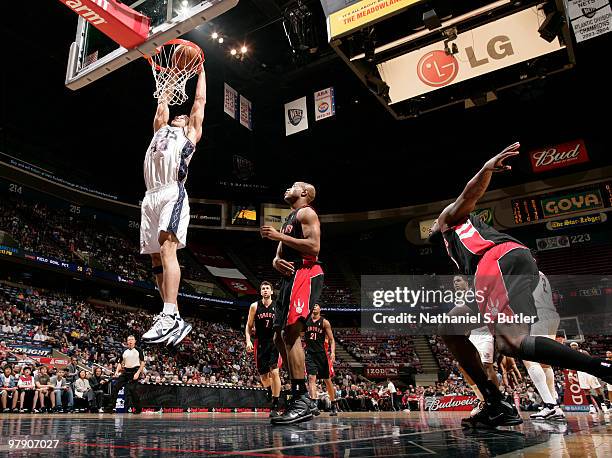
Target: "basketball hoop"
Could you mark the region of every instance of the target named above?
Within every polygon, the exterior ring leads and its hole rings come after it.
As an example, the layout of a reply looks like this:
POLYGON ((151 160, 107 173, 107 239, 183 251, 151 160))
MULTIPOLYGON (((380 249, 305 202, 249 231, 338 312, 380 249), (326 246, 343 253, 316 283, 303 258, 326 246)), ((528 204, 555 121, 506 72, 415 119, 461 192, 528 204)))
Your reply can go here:
POLYGON ((179 105, 185 102, 188 98, 185 89, 187 81, 192 77, 199 72, 204 61, 204 54, 200 47, 189 41, 181 39, 173 39, 156 49, 156 54, 146 57, 151 66, 156 85, 156 89, 153 95, 157 100, 164 101, 169 105, 179 105))

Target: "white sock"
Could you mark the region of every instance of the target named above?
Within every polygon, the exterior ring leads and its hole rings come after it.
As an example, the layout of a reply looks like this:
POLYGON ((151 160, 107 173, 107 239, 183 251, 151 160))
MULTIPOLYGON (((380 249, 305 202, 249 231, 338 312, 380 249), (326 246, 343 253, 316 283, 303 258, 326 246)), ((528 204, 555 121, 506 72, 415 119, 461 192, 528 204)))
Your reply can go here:
POLYGON ((533 364, 529 366, 528 371, 529 375, 533 382, 544 403, 556 405, 556 402, 553 396, 550 392, 547 384, 546 383, 546 376, 542 367, 538 364, 533 364))
POLYGON ((163 313, 167 315, 175 314, 176 304, 170 303, 164 303, 164 307, 162 313, 163 313))
POLYGON ((550 367, 543 368, 546 378, 546 382, 548 386, 550 392, 553 396, 555 399, 556 403, 558 403, 559 399, 558 393, 557 393, 555 385, 555 377, 553 369, 549 366, 550 367))

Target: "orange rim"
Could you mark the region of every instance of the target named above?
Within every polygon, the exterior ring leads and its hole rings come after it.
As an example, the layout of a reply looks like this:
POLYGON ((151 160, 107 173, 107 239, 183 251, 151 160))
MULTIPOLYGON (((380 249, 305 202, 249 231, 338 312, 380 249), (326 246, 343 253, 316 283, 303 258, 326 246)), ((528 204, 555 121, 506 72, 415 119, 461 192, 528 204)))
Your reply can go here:
MULTIPOLYGON (((198 55, 200 56, 201 62, 204 62, 204 54, 201 48, 194 43, 187 40, 181 39, 173 39, 156 48, 156 52, 154 55, 158 54, 164 46, 169 45, 183 45, 188 46, 198 51, 198 55)), ((145 56, 150 65, 160 72, 164 72, 169 70, 169 67, 163 67, 153 61, 152 56, 145 56)))

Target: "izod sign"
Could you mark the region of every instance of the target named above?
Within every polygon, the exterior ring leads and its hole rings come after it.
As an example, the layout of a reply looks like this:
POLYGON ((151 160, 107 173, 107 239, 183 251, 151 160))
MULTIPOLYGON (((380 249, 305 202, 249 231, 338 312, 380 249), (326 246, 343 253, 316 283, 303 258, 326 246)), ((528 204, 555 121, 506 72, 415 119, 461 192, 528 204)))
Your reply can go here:
POLYGON ((543 212, 543 217, 548 218, 566 214, 575 213, 599 208, 603 207, 602 197, 600 191, 595 189, 595 190, 579 192, 574 194, 541 199, 541 204, 543 212))
POLYGON ((585 144, 582 139, 577 141, 571 142, 536 150, 530 153, 530 158, 533 172, 537 173, 581 163, 584 163, 589 161, 585 144))

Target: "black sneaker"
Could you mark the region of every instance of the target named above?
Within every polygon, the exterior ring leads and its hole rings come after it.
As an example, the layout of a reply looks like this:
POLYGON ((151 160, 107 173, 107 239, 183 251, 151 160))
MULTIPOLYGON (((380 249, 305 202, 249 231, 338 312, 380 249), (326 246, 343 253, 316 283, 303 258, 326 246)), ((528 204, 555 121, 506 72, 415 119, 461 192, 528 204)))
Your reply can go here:
POLYGON ((291 424, 311 420, 313 415, 310 409, 311 400, 304 394, 294 399, 283 414, 277 417, 271 419, 271 423, 275 425, 280 425, 291 424))
POLYGON ((332 403, 332 405, 331 410, 329 415, 332 416, 337 416, 338 414, 337 406, 336 403, 332 403))
POLYGON ((269 414, 269 418, 276 418, 280 416, 278 410, 273 408, 273 409, 270 410, 269 414))
POLYGON ((314 399, 310 398, 310 409, 311 413, 315 416, 319 416, 321 412, 320 411, 318 407, 318 401, 314 399))
POLYGON ((524 423, 513 405, 503 400, 499 400, 491 404, 486 404, 482 410, 474 416, 462 419, 461 424, 463 428, 484 428, 493 429, 499 426, 514 426, 524 423))

